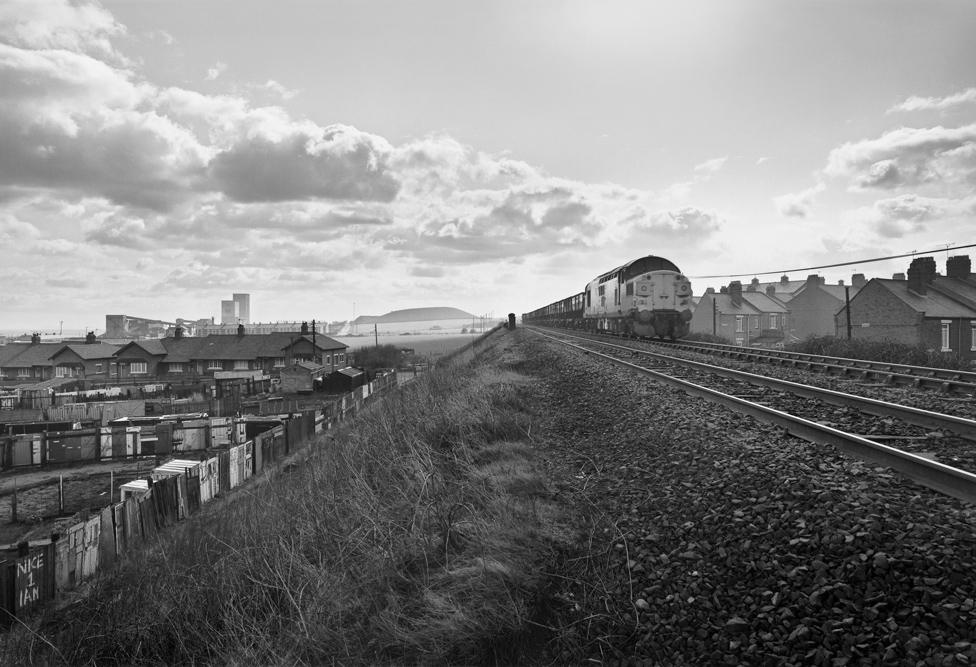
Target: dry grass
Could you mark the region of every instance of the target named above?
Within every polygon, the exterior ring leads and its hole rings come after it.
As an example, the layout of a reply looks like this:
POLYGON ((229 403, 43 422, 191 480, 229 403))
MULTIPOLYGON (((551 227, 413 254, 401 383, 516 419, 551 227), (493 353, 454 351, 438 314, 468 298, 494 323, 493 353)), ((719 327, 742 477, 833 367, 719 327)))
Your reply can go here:
POLYGON ((420 379, 366 412, 347 431, 324 434, 303 465, 291 467, 264 484, 243 490, 219 512, 210 511, 170 532, 153 550, 132 556, 114 576, 103 579, 84 602, 38 619, 31 629, 12 632, 0 647, 0 664, 168 663, 237 664, 498 664, 522 660, 534 652, 536 601, 542 582, 542 564, 550 557, 553 541, 550 496, 528 443, 532 416, 522 407, 518 376, 475 365, 444 368, 420 379))

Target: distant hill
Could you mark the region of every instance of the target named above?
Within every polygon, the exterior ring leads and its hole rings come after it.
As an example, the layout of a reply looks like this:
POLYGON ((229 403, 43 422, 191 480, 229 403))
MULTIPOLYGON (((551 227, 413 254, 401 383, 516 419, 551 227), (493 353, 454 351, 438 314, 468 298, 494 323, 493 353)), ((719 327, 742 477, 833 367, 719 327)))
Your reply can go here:
POLYGON ((357 325, 407 322, 415 322, 445 320, 473 319, 477 317, 463 310, 451 307, 429 307, 395 310, 380 316, 359 316, 352 323, 357 325))

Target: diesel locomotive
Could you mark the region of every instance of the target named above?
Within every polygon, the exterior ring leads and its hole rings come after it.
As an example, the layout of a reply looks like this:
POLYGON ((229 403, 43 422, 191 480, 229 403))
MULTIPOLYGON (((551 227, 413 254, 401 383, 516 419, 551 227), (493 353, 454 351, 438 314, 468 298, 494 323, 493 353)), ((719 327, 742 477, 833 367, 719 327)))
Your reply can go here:
POLYGON ((676 339, 687 335, 694 305, 691 284, 676 265, 662 257, 649 255, 634 260, 600 275, 589 282, 583 291, 523 315, 522 319, 525 324, 581 329, 625 335, 676 339))

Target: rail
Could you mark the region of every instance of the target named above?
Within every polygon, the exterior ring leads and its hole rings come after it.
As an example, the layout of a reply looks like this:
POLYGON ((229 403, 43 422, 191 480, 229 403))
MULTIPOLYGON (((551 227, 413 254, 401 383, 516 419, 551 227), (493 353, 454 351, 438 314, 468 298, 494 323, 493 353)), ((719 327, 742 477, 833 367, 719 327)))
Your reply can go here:
POLYGON ((716 343, 652 341, 654 344, 677 349, 685 349, 716 354, 730 358, 753 361, 767 361, 812 370, 821 370, 826 372, 841 371, 845 374, 857 373, 863 377, 878 377, 890 382, 939 389, 945 391, 961 391, 976 393, 976 372, 856 359, 777 350, 753 348, 716 343))
MULTIPOLYGON (((700 397, 717 404, 733 408, 762 421, 784 427, 788 433, 810 442, 831 445, 846 453, 893 469, 924 486, 971 503, 976 503, 976 475, 890 446, 757 403, 712 389, 596 351, 530 327, 532 331, 550 340, 607 360, 681 389, 690 395, 700 397)), ((582 339, 635 352, 642 351, 590 339, 582 339)), ((667 358, 683 365, 690 360, 667 358)))

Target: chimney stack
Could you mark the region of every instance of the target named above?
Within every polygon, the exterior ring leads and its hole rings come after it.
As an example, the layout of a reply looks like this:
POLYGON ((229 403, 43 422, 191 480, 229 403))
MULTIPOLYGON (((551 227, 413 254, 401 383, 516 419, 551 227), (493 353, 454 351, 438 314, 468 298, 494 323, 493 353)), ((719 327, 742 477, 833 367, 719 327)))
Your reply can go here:
POLYGON ((40 334, 36 332, 33 332, 31 338, 31 344, 39 344, 41 341, 40 334))
POLYGON ((838 280, 838 286, 843 286, 845 285, 845 281, 842 279, 838 280))
POLYGON ((906 278, 904 273, 899 272, 892 275, 892 279, 898 281, 904 281, 906 278))
POLYGON ((859 289, 863 287, 866 283, 865 275, 862 273, 852 274, 851 283, 854 288, 859 289))
POLYGON ((245 328, 243 324, 238 324, 237 332, 237 336, 242 338, 245 334, 245 328))
POLYGON ((307 335, 309 332, 309 327, 307 321, 303 321, 301 325, 300 332, 301 335, 307 335))
POLYGON ((780 280, 780 284, 784 285, 788 283, 789 281, 789 277, 785 274, 781 276, 780 280))
POLYGON ((818 285, 822 284, 820 276, 816 274, 809 274, 806 281, 808 285, 818 285))
POLYGON ((177 326, 174 331, 174 338, 177 339, 182 339, 184 334, 184 330, 182 326, 177 326))
POLYGON ((97 340, 94 331, 86 332, 86 336, 85 343, 88 344, 93 344, 97 343, 97 340))
POLYGON ((737 307, 741 306, 742 300, 742 286, 740 281, 732 281, 729 285, 729 293, 732 305, 737 307))
POLYGON ((765 291, 766 294, 771 297, 775 297, 776 290, 774 285, 771 284, 766 286, 765 291))
POLYGON ((754 277, 751 281, 749 287, 748 285, 747 291, 758 291, 759 281, 758 277, 754 277))
POLYGON ((927 286, 933 281, 936 275, 935 260, 931 257, 919 257, 912 260, 907 273, 908 288, 912 291, 918 294, 925 294, 927 290, 927 286))
POLYGON ((972 267, 970 258, 967 254, 962 256, 957 256, 949 257, 946 262, 946 272, 948 278, 964 280, 970 276, 972 267))

